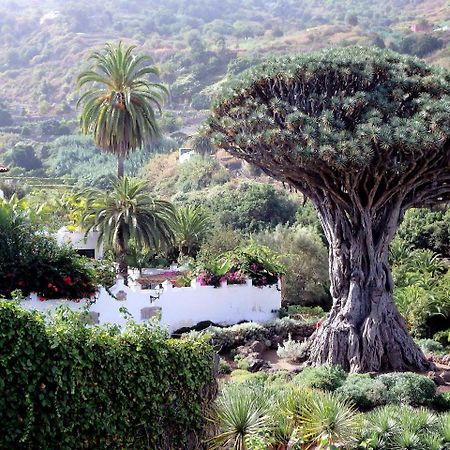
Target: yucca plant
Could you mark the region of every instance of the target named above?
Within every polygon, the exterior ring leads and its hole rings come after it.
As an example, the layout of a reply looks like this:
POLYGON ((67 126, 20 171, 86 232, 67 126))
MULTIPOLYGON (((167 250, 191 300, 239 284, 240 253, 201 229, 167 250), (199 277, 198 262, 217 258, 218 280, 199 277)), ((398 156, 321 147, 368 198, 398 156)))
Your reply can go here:
POLYGON ((269 429, 271 425, 271 419, 268 413, 270 403, 266 391, 255 389, 251 386, 246 386, 242 384, 230 384, 225 389, 216 401, 211 414, 211 420, 217 429, 217 433, 208 443, 208 448, 212 450, 226 448, 238 450, 250 450, 245 443, 249 436, 256 435, 263 435, 265 431, 269 429))
POLYGON ((353 405, 353 404, 333 393, 325 392, 316 392, 304 405, 299 415, 304 440, 312 445, 318 445, 324 448, 333 446, 339 448, 351 448, 355 446, 358 441, 361 417, 353 405))
POLYGON ((445 442, 445 427, 448 426, 448 418, 446 421, 445 416, 439 417, 435 414, 424 408, 414 409, 408 406, 390 405, 378 409, 366 415, 362 428, 362 436, 363 448, 374 450, 426 450, 443 449, 445 442))
POLYGON ((92 134, 94 141, 100 148, 117 156, 117 174, 120 179, 124 174, 124 158, 132 151, 160 137, 155 110, 161 112, 161 107, 168 90, 161 84, 149 80, 151 76, 156 77, 159 73, 158 69, 152 65, 152 59, 147 55, 133 55, 135 46, 124 47, 121 41, 116 47, 108 43, 103 51, 92 53, 88 60, 92 63, 88 70, 84 71, 78 76, 77 83, 78 89, 88 85, 89 89, 83 93, 78 101, 78 105, 83 105, 81 116, 81 129, 84 134, 92 134))

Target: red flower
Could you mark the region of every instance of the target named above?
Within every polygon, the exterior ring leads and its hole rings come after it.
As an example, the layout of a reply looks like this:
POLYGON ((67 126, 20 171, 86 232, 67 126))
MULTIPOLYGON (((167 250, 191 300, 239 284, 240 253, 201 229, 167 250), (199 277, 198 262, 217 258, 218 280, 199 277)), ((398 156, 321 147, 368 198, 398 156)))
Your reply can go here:
POLYGON ((53 287, 53 284, 52 283, 48 283, 48 286, 46 287, 51 288, 53 287))
POLYGON ((45 301, 45 297, 41 296, 40 297, 39 295, 38 300, 42 302, 45 301))
POLYGON ((316 329, 319 329, 321 325, 322 324, 320 320, 318 320, 316 324, 316 329))
POLYGON ((63 278, 63 282, 66 284, 72 284, 72 280, 70 276, 66 276, 64 277, 63 278))

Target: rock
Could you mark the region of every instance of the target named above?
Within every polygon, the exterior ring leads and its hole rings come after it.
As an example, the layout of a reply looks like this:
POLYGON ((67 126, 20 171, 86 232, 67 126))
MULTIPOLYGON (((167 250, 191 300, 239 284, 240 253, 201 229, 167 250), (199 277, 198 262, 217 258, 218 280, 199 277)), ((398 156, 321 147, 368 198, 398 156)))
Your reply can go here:
POLYGON ((439 374, 442 379, 443 379, 445 383, 450 383, 450 371, 444 370, 439 374))
POLYGON ((251 343, 250 347, 249 347, 252 352, 260 354, 264 353, 267 349, 266 344, 260 341, 255 341, 251 343))
POLYGON ((252 351, 249 347, 245 346, 240 346, 236 348, 236 354, 241 356, 243 357, 247 357, 250 353, 251 355, 252 351))
POLYGON ((439 373, 435 372, 428 372, 427 375, 437 386, 442 386, 446 384, 446 382, 439 373))
POLYGON ((269 363, 263 359, 262 359, 258 353, 251 353, 244 359, 247 361, 248 365, 248 371, 252 372, 256 372, 261 370, 270 368, 270 363, 269 363))

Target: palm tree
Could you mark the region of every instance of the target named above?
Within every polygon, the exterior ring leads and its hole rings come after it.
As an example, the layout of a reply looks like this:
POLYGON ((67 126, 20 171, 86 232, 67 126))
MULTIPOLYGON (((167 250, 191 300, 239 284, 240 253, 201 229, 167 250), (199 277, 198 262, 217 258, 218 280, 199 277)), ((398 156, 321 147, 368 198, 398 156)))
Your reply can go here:
POLYGON ((186 256, 195 256, 199 248, 202 241, 209 231, 211 226, 209 218, 200 207, 190 205, 183 208, 178 208, 175 213, 174 219, 171 225, 174 232, 176 245, 177 245, 179 253, 186 256))
POLYGON ((88 193, 86 204, 86 208, 82 217, 82 222, 87 232, 92 229, 97 229, 99 233, 99 241, 114 250, 119 268, 119 274, 123 277, 126 284, 128 283, 128 265, 126 259, 131 239, 139 247, 157 248, 161 243, 167 244, 173 241, 174 236, 170 224, 174 218, 174 210, 172 204, 166 201, 153 199, 147 192, 145 181, 124 177, 117 180, 112 191, 107 193, 95 190, 88 193))
POLYGON ((151 58, 146 55, 133 56, 134 45, 124 48, 121 42, 116 47, 108 43, 102 52, 94 52, 88 59, 93 62, 89 69, 83 72, 78 76, 77 83, 78 89, 88 84, 89 88, 80 98, 77 105, 83 105, 81 117, 81 128, 84 134, 92 134, 95 142, 100 148, 117 156, 117 174, 120 179, 124 174, 124 160, 128 153, 138 148, 142 148, 144 144, 159 138, 160 134, 156 119, 155 108, 160 112, 164 98, 168 91, 163 85, 149 81, 149 76, 157 76, 159 72, 156 67, 151 65, 151 58))

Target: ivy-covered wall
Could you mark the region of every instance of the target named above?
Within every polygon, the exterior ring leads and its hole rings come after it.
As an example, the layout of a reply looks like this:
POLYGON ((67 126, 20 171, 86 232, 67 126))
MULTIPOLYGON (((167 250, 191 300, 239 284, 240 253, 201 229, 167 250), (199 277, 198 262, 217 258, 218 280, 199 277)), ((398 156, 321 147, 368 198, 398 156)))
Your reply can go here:
POLYGON ((69 312, 62 312, 50 323, 45 323, 42 315, 25 311, 12 302, 0 300, 0 449, 187 449, 200 438, 203 425, 202 411, 215 396, 216 384, 213 374, 214 352, 205 341, 178 340, 168 339, 165 333, 155 327, 132 326, 120 334, 116 328, 86 327, 69 312))

